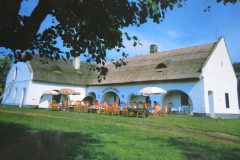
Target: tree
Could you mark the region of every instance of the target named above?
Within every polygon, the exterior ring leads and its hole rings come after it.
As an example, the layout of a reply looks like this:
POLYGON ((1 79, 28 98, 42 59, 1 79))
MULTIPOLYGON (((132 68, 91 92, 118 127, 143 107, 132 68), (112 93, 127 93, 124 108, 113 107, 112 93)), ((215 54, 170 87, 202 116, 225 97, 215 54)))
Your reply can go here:
POLYGON ((0 54, 0 72, 1 70, 0 75, 0 96, 3 94, 5 86, 6 79, 8 72, 10 68, 10 61, 9 57, 5 56, 1 56, 0 54))
POLYGON ((240 109, 240 62, 236 62, 232 64, 234 65, 233 66, 238 82, 237 88, 238 92, 238 96, 239 107, 240 109))
POLYGON ((233 66, 237 79, 240 80, 240 62, 237 62, 233 63, 233 66))
MULTIPOLYGON (((174 7, 182 7, 187 0, 138 0, 134 1, 128 0, 40 0, 29 17, 18 15, 23 0, 0 0, 0 46, 6 47, 11 49, 16 62, 24 62, 32 59, 32 54, 38 52, 41 57, 45 57, 51 59, 68 58, 80 56, 82 54, 87 57, 87 62, 93 62, 97 64, 102 64, 103 67, 96 67, 96 68, 104 78, 108 70, 104 67, 106 60, 106 50, 115 50, 121 53, 124 58, 128 55, 120 50, 124 48, 123 41, 124 36, 129 40, 131 40, 134 46, 140 44, 137 36, 129 36, 128 33, 122 33, 122 29, 131 25, 134 26, 139 26, 151 19, 156 23, 160 23, 164 18, 167 10, 173 10, 174 7), (50 27, 45 29, 42 33, 38 33, 41 24, 46 17, 49 14, 56 18, 56 22, 50 27), (63 40, 63 46, 69 48, 69 52, 64 52, 56 46, 58 36, 63 40)), ((225 4, 230 3, 235 4, 240 0, 216 0, 216 2, 225 4)), ((121 59, 113 62, 117 68, 127 64, 121 59)), ((209 11, 210 7, 207 8, 209 11)))

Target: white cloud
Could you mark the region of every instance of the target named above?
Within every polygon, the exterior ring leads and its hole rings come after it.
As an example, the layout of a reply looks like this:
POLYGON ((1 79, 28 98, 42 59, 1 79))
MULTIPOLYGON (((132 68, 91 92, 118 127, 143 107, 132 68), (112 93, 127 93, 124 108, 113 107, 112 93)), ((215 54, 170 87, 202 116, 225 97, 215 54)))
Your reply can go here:
POLYGON ((175 31, 170 30, 166 32, 169 37, 170 35, 170 37, 175 39, 179 37, 179 33, 175 31))

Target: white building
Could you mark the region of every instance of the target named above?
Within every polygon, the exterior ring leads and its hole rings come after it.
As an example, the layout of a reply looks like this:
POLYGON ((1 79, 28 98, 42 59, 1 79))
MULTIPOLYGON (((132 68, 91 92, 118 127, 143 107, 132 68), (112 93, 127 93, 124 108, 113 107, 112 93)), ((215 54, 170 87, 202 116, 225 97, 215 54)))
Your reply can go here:
POLYGON ((7 92, 3 95, 2 105, 13 105, 21 107, 28 106, 33 106, 41 108, 48 108, 48 100, 55 99, 60 102, 64 99, 83 99, 90 96, 94 100, 102 101, 106 99, 110 105, 114 101, 120 102, 121 101, 130 102, 128 101, 145 102, 147 98, 153 101, 158 101, 163 106, 168 103, 175 107, 188 109, 188 114, 206 116, 227 118, 236 117, 240 117, 239 111, 237 91, 237 81, 227 49, 223 36, 218 42, 170 51, 156 53, 124 59, 129 65, 116 69, 112 63, 108 62, 106 65, 108 72, 106 79, 99 83, 97 77, 99 73, 90 71, 91 65, 84 62, 80 63, 79 59, 72 62, 60 60, 56 61, 51 61, 47 64, 42 64, 46 59, 36 57, 32 60, 26 63, 17 63, 12 66, 7 77, 6 88, 7 92), (143 87, 158 87, 167 91, 167 94, 153 95, 149 97, 138 94, 143 87), (80 93, 80 95, 56 95, 46 94, 46 92, 53 91, 57 91, 63 88, 67 88, 72 89, 80 93))

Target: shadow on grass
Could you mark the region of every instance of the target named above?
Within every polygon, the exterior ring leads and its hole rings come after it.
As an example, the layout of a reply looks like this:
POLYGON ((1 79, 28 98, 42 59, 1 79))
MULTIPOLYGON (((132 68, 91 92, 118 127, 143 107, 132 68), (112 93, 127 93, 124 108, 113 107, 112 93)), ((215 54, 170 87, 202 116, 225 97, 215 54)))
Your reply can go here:
POLYGON ((182 153, 188 158, 186 159, 203 160, 210 160, 214 159, 221 160, 233 160, 240 159, 240 149, 238 148, 232 148, 225 146, 224 148, 222 147, 215 146, 212 144, 207 145, 194 143, 195 142, 190 142, 187 138, 181 137, 177 137, 169 140, 169 143, 172 145, 177 147, 182 150, 182 153))
POLYGON ((96 153, 95 147, 101 147, 99 140, 94 139, 89 135, 78 133, 67 133, 59 131, 40 131, 32 130, 24 126, 10 123, 0 123, 0 160, 9 160, 22 159, 26 160, 31 159, 31 160, 42 159, 56 159, 60 160, 77 159, 101 159, 104 157, 104 153, 96 153))

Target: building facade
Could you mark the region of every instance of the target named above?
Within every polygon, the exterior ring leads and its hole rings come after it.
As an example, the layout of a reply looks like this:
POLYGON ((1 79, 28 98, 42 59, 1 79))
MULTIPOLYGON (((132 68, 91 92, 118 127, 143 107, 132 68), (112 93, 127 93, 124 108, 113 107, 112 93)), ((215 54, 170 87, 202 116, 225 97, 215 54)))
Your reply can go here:
POLYGON ((157 101, 163 106, 170 103, 172 108, 184 108, 187 114, 215 117, 230 118, 239 117, 239 111, 237 91, 237 81, 227 49, 223 36, 218 41, 218 42, 175 50, 155 53, 136 57, 132 57, 125 59, 128 65, 117 69, 110 61, 105 65, 108 69, 107 78, 100 83, 97 80, 98 73, 91 70, 91 64, 80 62, 80 58, 73 61, 52 61, 47 64, 42 64, 47 59, 41 59, 37 57, 26 63, 17 63, 12 66, 7 77, 6 88, 6 92, 3 97, 2 104, 23 107, 29 106, 41 108, 48 108, 48 100, 56 99, 60 102, 65 99, 82 100, 87 97, 99 101, 107 100, 110 105, 114 101, 134 102, 157 101), (168 93, 145 96, 138 92, 145 87, 158 87, 164 89, 168 93), (65 88, 72 89, 79 93, 78 95, 59 95, 49 94, 49 91, 58 91, 65 88))

